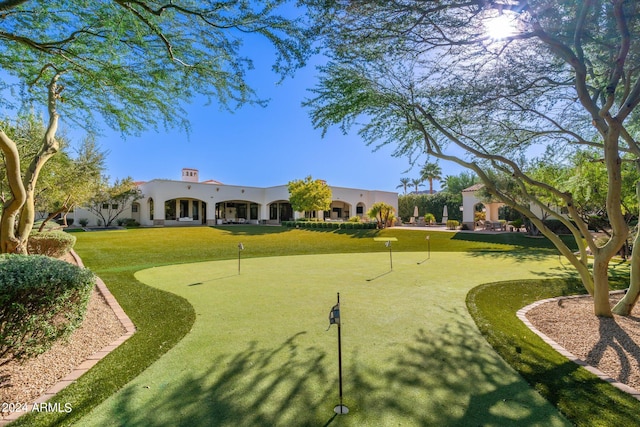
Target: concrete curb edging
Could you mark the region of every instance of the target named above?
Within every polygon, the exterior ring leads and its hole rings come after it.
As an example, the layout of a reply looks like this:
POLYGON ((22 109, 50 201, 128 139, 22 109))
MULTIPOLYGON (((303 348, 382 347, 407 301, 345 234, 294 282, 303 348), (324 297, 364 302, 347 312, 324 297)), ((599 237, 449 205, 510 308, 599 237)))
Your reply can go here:
MULTIPOLYGON (((640 392, 635 389, 612 378, 598 369, 588 364, 583 360, 574 355, 561 346, 552 339, 536 328, 526 317, 528 311, 540 305, 550 302, 556 302, 563 299, 582 298, 589 297, 586 295, 575 295, 577 296, 558 297, 537 301, 517 311, 516 315, 527 327, 549 345, 556 351, 566 358, 584 368, 598 377, 602 380, 609 383, 620 390, 629 394, 636 399, 640 401, 640 392)), ((625 291, 615 291, 611 294, 622 293, 625 291)))
MULTIPOLYGON (((125 333, 113 342, 86 358, 81 364, 77 366, 67 375, 60 380, 31 403, 26 403, 26 409, 20 412, 13 412, 0 419, 0 427, 8 424, 14 421, 24 414, 32 411, 34 406, 45 402, 54 396, 59 392, 74 382, 106 356, 127 340, 134 334, 136 330, 135 326, 118 303, 117 301, 100 278, 96 276, 96 287, 107 303, 111 308, 122 325, 125 329, 125 333)), ((80 268, 84 268, 82 261, 75 251, 71 250, 70 253, 80 268)), ((61 405, 59 408, 53 408, 57 411, 66 410, 65 406, 61 405)))

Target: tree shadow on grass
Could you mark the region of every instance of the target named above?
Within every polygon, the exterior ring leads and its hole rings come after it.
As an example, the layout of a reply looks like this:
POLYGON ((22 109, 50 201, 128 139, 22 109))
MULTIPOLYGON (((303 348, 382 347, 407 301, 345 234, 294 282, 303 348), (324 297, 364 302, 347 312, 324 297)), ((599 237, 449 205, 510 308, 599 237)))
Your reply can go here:
MULTIPOLYGON (((479 258, 510 259, 515 259, 522 262, 529 261, 539 261, 554 255, 558 258, 558 252, 551 250, 530 249, 526 249, 513 250, 489 249, 471 249, 465 252, 468 256, 479 258)), ((568 261, 563 257, 558 259, 559 265, 572 268, 568 261)))
POLYGON ((338 402, 337 356, 332 337, 322 346, 301 344, 302 333, 292 336, 274 348, 264 348, 254 341, 236 353, 212 355, 212 362, 202 369, 191 369, 187 375, 178 374, 170 384, 157 384, 150 388, 127 388, 118 398, 112 416, 116 423, 129 426, 300 426, 414 425, 463 426, 486 424, 493 425, 563 425, 556 411, 539 399, 532 399, 532 391, 512 372, 505 373, 505 365, 487 348, 479 352, 479 346, 486 345, 475 329, 462 314, 453 312, 451 323, 434 331, 423 329, 415 331, 412 338, 380 344, 380 352, 373 355, 365 354, 365 348, 351 348, 347 338, 343 336, 344 402, 350 409, 349 415, 334 416, 333 408, 338 402), (154 392, 153 398, 145 400, 146 404, 135 403, 148 392, 154 392))
POLYGON ((349 373, 351 388, 357 390, 358 399, 355 415, 370 423, 376 420, 393 419, 395 425, 405 420, 411 425, 437 426, 508 425, 569 425, 555 410, 541 399, 533 399, 535 393, 510 370, 505 370, 505 365, 491 350, 482 348, 486 345, 473 326, 464 320, 460 313, 449 312, 453 321, 435 332, 424 329, 418 330, 409 344, 400 346, 392 352, 383 370, 357 362, 349 373))
POLYGON ((636 399, 606 383, 553 350, 545 342, 526 327, 514 314, 518 309, 537 300, 560 295, 572 295, 584 288, 577 279, 555 279, 546 281, 530 280, 514 281, 485 284, 474 288, 467 297, 467 305, 479 328, 500 355, 513 367, 543 396, 547 399, 572 421, 578 425, 637 425, 637 415, 640 404, 636 399), (500 304, 495 303, 499 298, 503 299, 500 304))
MULTIPOLYGON (((456 233, 451 240, 458 240, 476 242, 487 242, 497 244, 502 244, 518 246, 524 248, 555 249, 554 245, 550 240, 545 237, 537 238, 532 238, 520 233, 498 233, 494 234, 482 233, 465 233, 456 233)), ((577 250, 576 244, 572 236, 568 235, 561 235, 560 237, 572 250, 577 250)))
POLYGON ((262 348, 255 342, 249 343, 245 349, 235 354, 214 355, 212 361, 203 370, 191 369, 188 375, 177 375, 175 383, 155 385, 163 389, 161 393, 157 391, 149 405, 140 406, 133 403, 147 390, 128 388, 119 397, 113 413, 120 425, 136 426, 250 426, 301 425, 323 425, 332 419, 331 410, 320 412, 319 408, 329 402, 331 390, 325 385, 330 382, 323 362, 327 354, 322 350, 313 346, 304 348, 297 343, 297 338, 305 333, 300 333, 291 337, 277 347, 272 349, 262 348))
POLYGON ((289 232, 293 229, 289 228, 280 226, 247 225, 246 225, 231 225, 227 226, 211 226, 211 228, 225 232, 229 234, 243 236, 252 236, 276 234, 280 234, 289 232))
MULTIPOLYGON (((616 354, 620 364, 620 369, 617 376, 613 376, 619 381, 625 383, 629 380, 630 376, 633 371, 632 365, 640 365, 640 347, 628 334, 625 330, 618 325, 615 318, 605 318, 599 317, 599 333, 600 339, 589 352, 587 355, 586 362, 592 365, 597 365, 602 359, 607 349, 611 348, 616 354)), ((638 318, 628 317, 638 322, 638 318)))

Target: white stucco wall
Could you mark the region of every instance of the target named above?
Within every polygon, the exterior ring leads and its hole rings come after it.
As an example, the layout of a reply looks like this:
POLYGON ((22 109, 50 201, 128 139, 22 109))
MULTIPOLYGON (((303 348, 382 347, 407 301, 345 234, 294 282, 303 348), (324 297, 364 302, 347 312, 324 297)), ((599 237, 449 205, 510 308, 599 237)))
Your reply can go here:
MULTIPOLYGON (((251 223, 268 222, 279 222, 291 218, 278 218, 274 220, 270 218, 270 205, 274 203, 288 203, 289 195, 286 185, 265 188, 211 183, 201 183, 160 179, 155 179, 139 185, 143 197, 136 202, 140 206, 137 213, 132 212, 130 207, 123 212, 120 218, 135 218, 142 226, 151 226, 199 224, 215 225, 221 217, 238 220, 236 207, 227 208, 222 215, 216 215, 216 204, 225 202, 248 205, 257 204, 257 219, 241 218, 251 223), (165 219, 165 201, 178 200, 176 207, 176 220, 165 219), (184 204, 187 208, 187 216, 180 218, 180 200, 185 200, 184 204), (194 200, 199 209, 196 221, 194 217, 194 200), (153 218, 151 214, 150 201, 153 201, 153 218), (206 209, 202 208, 204 202, 206 209)), ((384 202, 390 204, 397 212, 398 204, 397 193, 338 187, 331 187, 333 200, 336 206, 344 207, 343 216, 347 211, 350 216, 355 216, 358 204, 362 203, 364 215, 375 202, 384 202)), ((75 225, 82 218, 88 218, 90 226, 98 225, 98 217, 85 209, 77 208, 74 213, 75 225)), ((294 218, 300 217, 302 213, 293 213, 294 218)), ((246 217, 251 216, 248 211, 246 217)))

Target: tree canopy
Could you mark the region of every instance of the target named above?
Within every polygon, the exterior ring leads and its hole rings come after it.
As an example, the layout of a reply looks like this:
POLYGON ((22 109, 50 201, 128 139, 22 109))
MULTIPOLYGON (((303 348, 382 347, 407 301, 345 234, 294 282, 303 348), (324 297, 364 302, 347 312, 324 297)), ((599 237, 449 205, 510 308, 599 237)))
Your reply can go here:
POLYGON ((0 69, 10 77, 0 82, 0 108, 32 107, 45 109, 47 122, 37 154, 27 159, 28 167, 21 173, 23 160, 4 127, 0 127, 0 150, 4 153, 10 197, 6 199, 0 224, 0 252, 24 252, 34 217, 35 189, 42 166, 60 150, 57 134, 60 116, 69 124, 86 129, 95 128, 101 121, 124 134, 135 133, 147 128, 158 129, 175 126, 188 129, 189 125, 183 105, 198 96, 227 108, 234 108, 246 103, 263 103, 247 83, 246 73, 252 66, 251 60, 242 54, 242 43, 248 37, 263 37, 275 48, 274 71, 285 77, 302 64, 310 52, 310 32, 299 18, 288 19, 279 13, 286 1, 252 2, 247 0, 163 1, 114 0, 102 1, 66 0, 54 2, 38 2, 31 0, 0 0, 2 27, 0 31, 0 69))
MULTIPOLYGON (((327 24, 324 40, 329 63, 321 69, 320 79, 308 103, 314 124, 323 129, 339 124, 345 131, 360 122, 359 132, 368 145, 394 144, 396 156, 430 156, 451 161, 475 171, 490 193, 533 221, 576 268, 587 291, 594 296, 596 315, 612 316, 608 298, 608 263, 626 240, 629 232, 623 214, 621 164, 625 152, 635 162, 640 158, 640 145, 636 139, 640 82, 640 3, 621 0, 605 2, 585 0, 517 0, 505 2, 409 1, 386 2, 306 0, 316 19, 327 24), (548 150, 559 157, 587 148, 594 149, 605 167, 607 177, 606 206, 612 237, 603 246, 597 245, 585 222, 580 220, 572 194, 530 174, 531 159, 548 150), (567 225, 580 249, 577 256, 534 214, 533 206, 567 225), (506 17, 512 26, 498 37, 487 29, 506 17), (501 187, 491 180, 491 172, 511 177, 512 187, 501 187), (558 199, 558 206, 550 206, 538 197, 542 194, 558 199), (587 248, 596 257, 592 266, 587 248), (518 189, 517 194, 503 189, 518 189)), ((614 311, 627 315, 640 294, 640 257, 633 253, 630 291, 614 311)))
POLYGON ((329 210, 332 199, 331 189, 324 180, 314 179, 309 175, 303 180, 293 180, 288 183, 289 199, 291 205, 294 211, 301 212, 308 214, 314 211, 324 211, 329 210))
POLYGON ((371 219, 375 219, 377 223, 377 227, 381 229, 392 225, 395 218, 395 209, 390 205, 384 202, 375 202, 368 211, 367 214, 371 219))
POLYGON ((437 162, 428 162, 423 165, 420 171, 421 178, 429 183, 429 194, 433 194, 433 180, 441 180, 442 176, 442 170, 440 166, 439 166, 437 162))
POLYGON ((88 210, 96 215, 99 219, 99 223, 106 228, 111 226, 114 220, 116 220, 126 209, 131 207, 131 204, 142 197, 141 191, 131 177, 120 179, 116 179, 111 185, 108 181, 108 178, 104 177, 98 184, 93 196, 87 205, 88 210))
MULTIPOLYGON (((188 127, 188 119, 182 107, 183 102, 192 100, 196 94, 205 96, 207 100, 232 108, 247 102, 260 101, 246 81, 246 73, 252 66, 252 61, 241 53, 242 42, 252 34, 263 37, 273 44, 275 55, 274 70, 284 76, 302 64, 308 52, 309 35, 299 21, 285 18, 277 12, 285 1, 253 2, 242 0, 212 1, 149 1, 115 0, 92 2, 80 0, 66 0, 57 2, 13 1, 0 1, 0 10, 4 10, 3 25, 0 35, 0 68, 17 80, 3 82, 1 87, 16 86, 17 100, 38 106, 47 106, 50 101, 46 88, 56 82, 53 96, 56 112, 79 127, 91 126, 99 116, 110 126, 126 134, 149 128, 168 126, 188 127)), ((5 96, 0 102, 3 107, 17 105, 5 96)))

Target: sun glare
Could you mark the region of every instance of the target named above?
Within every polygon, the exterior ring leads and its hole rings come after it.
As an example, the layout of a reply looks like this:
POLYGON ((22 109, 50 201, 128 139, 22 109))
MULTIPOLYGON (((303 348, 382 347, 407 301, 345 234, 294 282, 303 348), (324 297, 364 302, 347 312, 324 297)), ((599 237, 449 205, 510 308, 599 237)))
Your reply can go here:
POLYGON ((517 34, 517 21, 515 17, 511 17, 506 14, 501 14, 494 18, 489 19, 485 24, 486 31, 490 38, 496 40, 501 40, 517 34))

